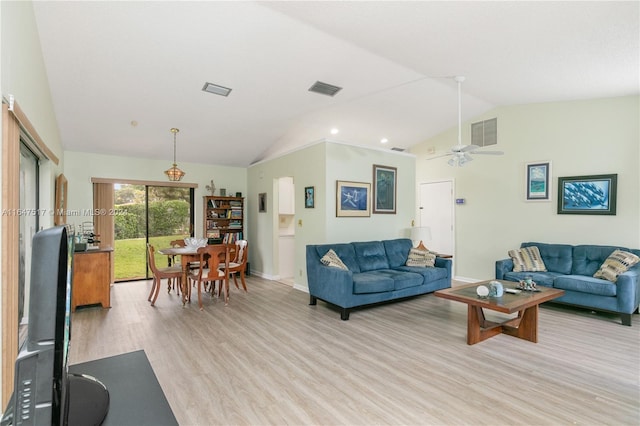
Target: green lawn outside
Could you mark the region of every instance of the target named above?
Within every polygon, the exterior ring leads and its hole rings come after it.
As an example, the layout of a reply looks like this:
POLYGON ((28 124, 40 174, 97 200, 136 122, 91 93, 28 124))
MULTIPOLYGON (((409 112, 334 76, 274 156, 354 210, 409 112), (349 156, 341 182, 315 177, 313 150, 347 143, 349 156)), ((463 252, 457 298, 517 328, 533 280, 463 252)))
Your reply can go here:
MULTIPOLYGON (((131 279, 145 278, 146 252, 146 241, 143 237, 136 239, 131 239, 115 240, 115 248, 114 252, 115 266, 115 281, 119 281, 131 279)), ((148 242, 153 245, 156 250, 168 247, 170 242, 174 240, 187 238, 185 236, 175 235, 173 236, 151 237, 148 242)), ((167 266, 167 256, 156 253, 155 258, 157 267, 167 266)))

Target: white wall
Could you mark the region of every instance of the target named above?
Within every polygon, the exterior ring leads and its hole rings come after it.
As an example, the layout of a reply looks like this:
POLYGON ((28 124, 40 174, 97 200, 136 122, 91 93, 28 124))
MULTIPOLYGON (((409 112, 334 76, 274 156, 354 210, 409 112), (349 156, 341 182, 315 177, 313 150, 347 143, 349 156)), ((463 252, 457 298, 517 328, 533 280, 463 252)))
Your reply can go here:
MULTIPOLYGON (((498 117, 498 145, 487 149, 504 150, 505 156, 475 156, 475 160, 461 168, 447 166, 447 157, 427 161, 430 149, 445 150, 456 143, 457 129, 453 129, 412 148, 411 152, 417 155, 417 184, 443 178, 453 178, 455 182, 455 198, 466 198, 466 204, 455 206, 456 249, 454 255, 457 277, 461 279, 486 279, 494 277, 495 260, 507 257, 507 250, 518 247, 524 241, 576 244, 609 244, 640 248, 640 177, 638 165, 640 161, 639 96, 606 99, 522 105, 499 108, 475 118, 471 122, 498 117), (557 177, 590 175, 618 173, 617 212, 616 216, 557 215, 557 177), (525 202, 525 163, 548 160, 552 162, 552 194, 549 202, 525 202)), ((469 143, 469 123, 463 123, 463 143, 469 143)))
MULTIPOLYGON (((62 170, 62 148, 46 73, 44 67, 39 38, 31 2, 0 1, 0 91, 3 98, 8 98, 11 93, 50 150, 61 160, 59 165, 48 162, 41 165, 40 174, 40 209, 52 209, 54 203, 53 192, 55 176, 62 170)), ((53 223, 50 217, 42 217, 41 226, 48 227, 53 223)), ((0 341, 0 349, 4 355, 5 351, 0 341)), ((0 282, 3 288, 7 284, 0 282)), ((0 330, 3 325, 0 318, 0 330)), ((5 396, 0 394, 0 400, 5 396)))
MULTIPOLYGON (((65 151, 65 164, 64 173, 68 181, 68 210, 81 212, 85 209, 93 209, 93 190, 91 182, 91 177, 104 178, 125 179, 155 181, 163 183, 168 181, 163 171, 171 167, 171 158, 165 161, 138 158, 65 151)), ((195 183, 199 185, 195 192, 195 235, 200 238, 203 234, 203 196, 210 194, 205 188, 213 178, 216 188, 225 188, 228 195, 238 192, 247 193, 246 168, 219 166, 191 163, 179 163, 179 167, 186 173, 183 182, 195 183)), ((68 223, 78 226, 84 221, 92 220, 91 217, 76 216, 68 218, 68 223)), ((251 215, 247 212, 245 206, 245 216, 251 215)), ((215 195, 220 195, 218 190, 215 195)))
POLYGON ((295 246, 294 287, 307 289, 306 270, 306 245, 333 242, 365 241, 405 236, 415 212, 415 159, 414 155, 351 146, 327 141, 323 141, 274 159, 262 162, 250 167, 248 173, 249 198, 247 204, 252 216, 249 222, 250 259, 252 272, 268 278, 279 276, 277 252, 273 244, 277 241, 277 204, 276 196, 277 179, 282 176, 292 176, 295 184, 295 246), (372 214, 369 218, 336 217, 336 180, 342 180, 372 183, 374 163, 398 168, 397 214, 372 214), (315 186, 315 209, 304 208, 304 190, 306 186, 315 186), (267 213, 258 213, 258 193, 267 193, 267 213))

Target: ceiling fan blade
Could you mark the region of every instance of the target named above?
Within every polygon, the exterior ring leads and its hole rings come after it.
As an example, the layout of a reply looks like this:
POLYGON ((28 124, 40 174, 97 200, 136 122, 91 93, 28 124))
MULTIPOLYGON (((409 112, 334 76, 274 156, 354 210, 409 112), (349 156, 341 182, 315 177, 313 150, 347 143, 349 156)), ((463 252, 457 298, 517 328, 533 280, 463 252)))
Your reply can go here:
POLYGON ((467 152, 474 151, 480 148, 479 146, 475 145, 467 145, 460 149, 461 152, 467 152))
POLYGON ((472 152, 475 156, 475 154, 492 155, 504 155, 504 152, 500 151, 476 151, 472 152))
POLYGON ((426 160, 430 160, 440 158, 447 156, 453 155, 453 153, 451 152, 446 152, 448 153, 435 154, 426 158, 426 160))

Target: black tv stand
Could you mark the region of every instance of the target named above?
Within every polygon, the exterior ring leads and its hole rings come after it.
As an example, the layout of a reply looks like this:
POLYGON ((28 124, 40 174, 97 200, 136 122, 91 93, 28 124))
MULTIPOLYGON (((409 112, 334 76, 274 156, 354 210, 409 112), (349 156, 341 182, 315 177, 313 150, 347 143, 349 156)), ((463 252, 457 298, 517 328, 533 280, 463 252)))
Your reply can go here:
POLYGON ((68 399, 68 412, 67 423, 70 425, 101 425, 106 417, 109 407, 109 393, 105 385, 95 378, 85 374, 70 373, 68 376, 68 384, 69 388, 68 399))

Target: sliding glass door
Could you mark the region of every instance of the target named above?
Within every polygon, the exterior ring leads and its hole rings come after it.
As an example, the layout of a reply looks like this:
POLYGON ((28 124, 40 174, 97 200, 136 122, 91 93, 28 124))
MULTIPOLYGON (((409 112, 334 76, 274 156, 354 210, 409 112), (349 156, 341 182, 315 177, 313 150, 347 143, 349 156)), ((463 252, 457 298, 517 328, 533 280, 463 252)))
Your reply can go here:
POLYGON ((19 244, 19 285, 18 296, 19 300, 18 313, 18 321, 25 324, 28 320, 28 302, 31 263, 31 247, 32 239, 39 227, 38 181, 39 177, 39 166, 37 156, 23 143, 21 143, 20 150, 20 161, 19 165, 20 175, 20 180, 19 184, 20 190, 19 244))
MULTIPOLYGON (((150 278, 151 275, 147 264, 146 243, 150 243, 157 249, 168 247, 171 241, 193 236, 194 208, 194 190, 190 188, 124 184, 114 184, 115 209, 118 213, 114 218, 115 245, 114 250, 115 268, 115 281, 126 281, 150 278)), ((167 264, 167 258, 159 254, 156 261, 159 266, 167 264)))

